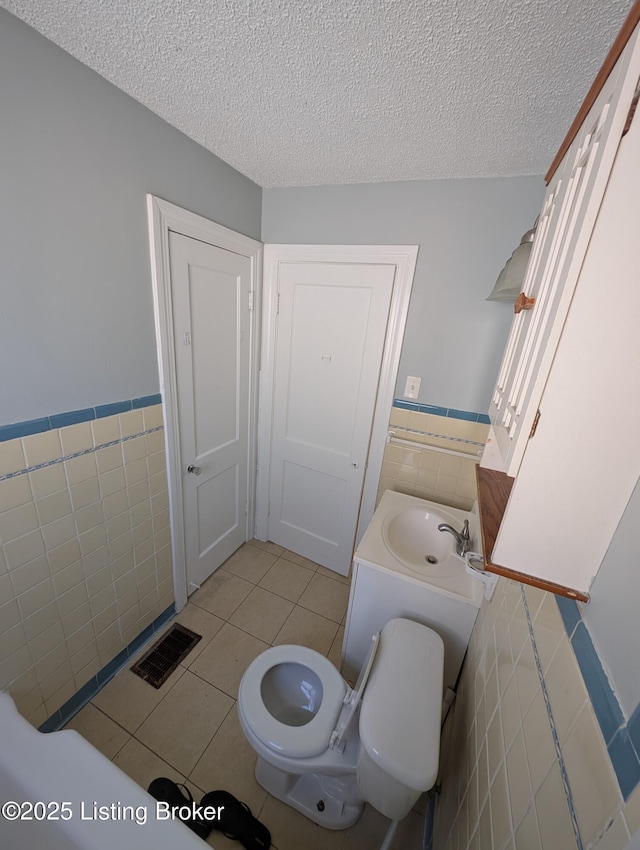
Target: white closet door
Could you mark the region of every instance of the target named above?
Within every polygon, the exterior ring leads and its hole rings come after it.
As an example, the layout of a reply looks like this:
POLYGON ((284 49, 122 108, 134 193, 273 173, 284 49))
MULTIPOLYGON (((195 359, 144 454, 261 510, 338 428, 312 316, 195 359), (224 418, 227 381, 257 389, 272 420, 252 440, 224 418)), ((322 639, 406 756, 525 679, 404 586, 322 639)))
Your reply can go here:
POLYGON ((268 533, 269 539, 340 573, 348 574, 356 531, 396 267, 390 264, 307 262, 281 262, 278 267, 279 308, 275 357, 268 533))

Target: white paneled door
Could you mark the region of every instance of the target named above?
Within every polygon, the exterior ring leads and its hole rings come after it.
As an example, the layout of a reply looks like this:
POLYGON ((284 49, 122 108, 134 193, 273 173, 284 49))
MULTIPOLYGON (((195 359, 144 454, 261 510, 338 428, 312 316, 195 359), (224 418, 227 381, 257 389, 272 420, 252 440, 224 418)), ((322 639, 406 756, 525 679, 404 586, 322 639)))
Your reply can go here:
POLYGON ((169 248, 178 416, 187 587, 189 594, 247 539, 249 398, 250 394, 250 315, 251 261, 249 257, 170 231, 169 248))
POLYGON ((274 352, 273 392, 268 519, 268 539, 342 574, 348 574, 355 539, 393 290, 397 270, 395 263, 279 262, 277 266, 278 308, 274 352))

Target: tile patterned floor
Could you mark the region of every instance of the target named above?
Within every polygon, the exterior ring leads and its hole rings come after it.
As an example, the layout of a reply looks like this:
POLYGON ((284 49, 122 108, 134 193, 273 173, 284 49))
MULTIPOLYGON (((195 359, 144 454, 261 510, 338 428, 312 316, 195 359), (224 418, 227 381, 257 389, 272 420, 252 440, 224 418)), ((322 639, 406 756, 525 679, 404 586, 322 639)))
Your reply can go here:
MULTIPOLYGON (((339 666, 349 591, 349 580, 273 544, 251 541, 239 549, 191 598, 175 620, 202 635, 201 641, 158 691, 124 668, 68 723, 145 789, 155 777, 164 776, 187 785, 198 802, 205 791, 222 788, 244 801, 271 831, 274 850, 363 850, 380 846, 390 822, 367 805, 359 823, 347 830, 327 831, 266 793, 254 778, 255 754, 246 741, 239 725, 235 704, 239 681, 249 662, 270 645, 295 643, 313 647, 339 666)), ((400 824, 392 850, 419 850, 422 846, 424 801, 400 824)), ((242 846, 214 831, 206 842, 217 850, 237 850, 242 846)))

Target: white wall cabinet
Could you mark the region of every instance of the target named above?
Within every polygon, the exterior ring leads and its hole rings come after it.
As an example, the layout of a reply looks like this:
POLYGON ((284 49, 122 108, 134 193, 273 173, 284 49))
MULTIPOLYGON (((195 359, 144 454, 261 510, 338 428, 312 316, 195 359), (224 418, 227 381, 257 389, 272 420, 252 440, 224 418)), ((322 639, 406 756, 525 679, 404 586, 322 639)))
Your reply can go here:
POLYGON ((481 466, 510 477, 507 504, 486 552, 487 569, 523 574, 514 577, 586 596, 640 473, 640 453, 635 445, 640 403, 640 289, 636 244, 640 219, 640 116, 624 131, 640 78, 640 26, 636 27, 548 186, 524 288, 525 295, 536 298, 532 309, 516 314, 490 409, 492 427, 481 466), (535 434, 529 434, 539 411, 535 434))
POLYGON ((530 309, 524 309, 515 316, 489 410, 490 417, 503 471, 510 476, 516 476, 526 448, 529 435, 551 367, 613 166, 638 77, 637 31, 610 74, 560 165, 550 180, 540 216, 531 257, 522 291, 536 301, 530 309))

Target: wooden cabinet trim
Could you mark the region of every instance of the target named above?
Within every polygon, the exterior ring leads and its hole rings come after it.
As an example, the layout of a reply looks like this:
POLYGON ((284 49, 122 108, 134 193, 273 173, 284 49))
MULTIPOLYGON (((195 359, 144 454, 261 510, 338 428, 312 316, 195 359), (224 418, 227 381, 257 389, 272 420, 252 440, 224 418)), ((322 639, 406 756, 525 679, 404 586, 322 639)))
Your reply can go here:
POLYGON ((582 602, 589 602, 588 594, 493 563, 491 558, 500 526, 515 479, 499 471, 485 468, 477 464, 476 469, 478 500, 478 512, 485 570, 528 585, 582 602))
POLYGON ((640 0, 636 0, 628 15, 601 68, 583 102, 545 177, 545 183, 548 185, 574 139, 592 106, 595 102, 604 84, 624 49, 640 19, 640 0))

